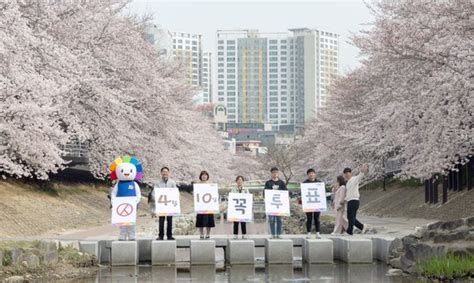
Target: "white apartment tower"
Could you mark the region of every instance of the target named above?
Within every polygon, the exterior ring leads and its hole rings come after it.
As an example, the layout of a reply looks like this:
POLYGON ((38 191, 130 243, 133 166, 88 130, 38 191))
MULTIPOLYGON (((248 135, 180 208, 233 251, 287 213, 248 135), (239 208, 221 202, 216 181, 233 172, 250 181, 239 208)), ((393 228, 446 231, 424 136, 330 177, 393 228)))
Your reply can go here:
POLYGON ((202 97, 203 103, 211 103, 213 102, 212 91, 212 75, 211 71, 212 65, 212 53, 210 52, 203 52, 202 61, 202 92, 203 90, 202 97))
POLYGON ((229 30, 217 32, 217 101, 226 104, 228 111, 228 121, 239 123, 270 123, 275 130, 287 127, 300 128, 315 115, 325 104, 327 98, 329 85, 334 80, 338 72, 339 35, 332 33, 306 28, 302 28, 283 33, 268 33, 262 34, 255 30, 229 30))

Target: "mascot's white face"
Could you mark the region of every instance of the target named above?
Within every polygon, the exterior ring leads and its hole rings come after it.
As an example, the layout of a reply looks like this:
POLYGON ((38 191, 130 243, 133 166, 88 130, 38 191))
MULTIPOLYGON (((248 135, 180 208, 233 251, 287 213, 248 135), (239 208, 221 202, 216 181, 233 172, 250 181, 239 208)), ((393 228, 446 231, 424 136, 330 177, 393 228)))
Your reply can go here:
POLYGON ((132 181, 135 179, 136 175, 136 168, 134 164, 130 163, 122 163, 118 165, 116 169, 116 175, 119 181, 132 181))

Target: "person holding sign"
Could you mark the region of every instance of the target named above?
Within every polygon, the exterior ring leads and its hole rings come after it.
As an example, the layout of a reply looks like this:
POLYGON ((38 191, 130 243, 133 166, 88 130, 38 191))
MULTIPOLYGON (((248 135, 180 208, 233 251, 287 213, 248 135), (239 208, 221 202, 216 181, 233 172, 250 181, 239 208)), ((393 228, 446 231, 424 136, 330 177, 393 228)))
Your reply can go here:
MULTIPOLYGON (((242 194, 249 194, 249 193, 248 189, 244 188, 243 184, 244 182, 244 177, 242 176, 237 176, 236 181, 237 186, 233 188, 232 187, 231 193, 242 194)), ((238 233, 239 223, 240 223, 242 235, 242 239, 246 239, 246 222, 233 221, 233 231, 234 239, 238 239, 238 233)), ((239 201, 239 203, 235 205, 240 207, 236 209, 242 209, 242 214, 244 213, 244 209, 248 209, 252 210, 252 206, 248 207, 245 206, 245 202, 242 203, 242 200, 235 199, 235 200, 239 201)), ((244 202, 246 200, 244 199, 243 199, 244 202)), ((230 198, 229 201, 231 201, 230 198)))
MULTIPOLYGON (((279 177, 279 169, 275 167, 274 167, 270 169, 271 173, 271 179, 266 182, 265 185, 264 189, 267 190, 287 190, 287 187, 285 183, 279 177)), ((268 215, 268 220, 272 237, 273 238, 281 238, 282 224, 281 216, 275 215, 268 215)))
POLYGON ((346 216, 347 211, 346 206, 344 201, 346 194, 346 188, 345 186, 346 182, 343 176, 337 176, 337 180, 333 190, 334 196, 333 208, 335 212, 335 224, 333 232, 330 234, 334 235, 337 234, 341 234, 348 229, 348 222, 346 216))
MULTIPOLYGON (((215 225, 214 214, 206 214, 198 213, 196 216, 196 227, 199 228, 200 235, 200 239, 208 239, 210 238, 210 234, 211 228, 216 226, 215 225), (204 237, 204 228, 206 228, 206 234, 204 237)), ((200 176, 199 174, 200 183, 203 184, 208 184, 209 182, 209 175, 207 171, 201 171, 200 176)), ((205 202, 206 202, 205 195, 203 195, 201 199, 205 202)), ((198 192, 194 191, 195 195, 198 192)))
MULTIPOLYGON (((305 212, 307 220, 306 223, 307 234, 307 238, 311 238, 312 225, 313 219, 316 231, 316 238, 320 238, 320 211, 319 209, 315 210, 317 211, 305 212)), ((302 183, 320 183, 320 181, 316 178, 316 174, 315 169, 311 168, 307 170, 307 176, 308 178, 302 183)), ((325 198, 325 194, 323 197, 325 198)), ((301 196, 304 197, 306 196, 301 196)))
MULTIPOLYGON (((156 210, 156 201, 160 201, 160 199, 157 199, 157 192, 160 188, 164 189, 165 188, 177 188, 175 181, 169 178, 170 172, 168 167, 164 167, 160 169, 161 179, 154 185, 153 190, 149 193, 148 201, 152 215, 152 217, 157 217, 158 212, 156 210)), ((172 222, 173 216, 158 216, 158 225, 159 235, 157 240, 164 240, 164 224, 166 218, 167 226, 166 234, 168 240, 174 240, 172 233, 172 222)), ((166 195, 163 196, 166 197, 166 195)))
POLYGON ((114 159, 114 161, 110 166, 110 176, 111 180, 118 180, 111 192, 112 214, 112 225, 120 225, 120 233, 119 240, 123 241, 127 240, 134 241, 135 237, 136 210, 141 199, 141 193, 140 188, 136 181, 142 178, 142 166, 136 157, 124 156, 114 159))

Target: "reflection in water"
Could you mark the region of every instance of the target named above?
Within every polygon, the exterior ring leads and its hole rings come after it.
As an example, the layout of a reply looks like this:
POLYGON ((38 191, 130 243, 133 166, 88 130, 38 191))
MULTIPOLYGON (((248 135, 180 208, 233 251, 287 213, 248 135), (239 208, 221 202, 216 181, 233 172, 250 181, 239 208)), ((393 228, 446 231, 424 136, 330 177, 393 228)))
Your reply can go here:
POLYGON ((224 269, 216 270, 215 266, 194 266, 185 268, 170 266, 149 266, 104 268, 99 271, 96 277, 88 280, 74 281, 75 282, 187 282, 289 282, 293 281, 304 282, 342 282, 372 282, 376 283, 385 282, 402 283, 407 282, 417 282, 416 279, 408 277, 393 277, 385 276, 389 268, 384 264, 379 262, 371 264, 347 264, 339 262, 335 264, 289 265, 245 266, 247 265, 235 266, 230 266, 224 269))

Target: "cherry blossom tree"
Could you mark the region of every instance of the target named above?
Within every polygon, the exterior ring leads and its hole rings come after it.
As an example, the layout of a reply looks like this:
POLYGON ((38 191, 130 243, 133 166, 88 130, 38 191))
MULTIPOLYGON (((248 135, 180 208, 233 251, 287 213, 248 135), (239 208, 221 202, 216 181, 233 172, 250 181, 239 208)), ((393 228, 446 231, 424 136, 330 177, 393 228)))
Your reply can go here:
POLYGON ((419 178, 425 178, 452 166, 458 154, 465 158, 473 151, 473 112, 474 106, 473 83, 473 14, 474 4, 469 0, 453 1, 377 1, 370 6, 375 18, 371 28, 353 36, 352 41, 361 51, 362 66, 341 78, 332 86, 331 97, 325 110, 318 114, 313 124, 309 125, 300 146, 313 147, 316 158, 312 162, 325 164, 336 173, 346 166, 353 166, 366 162, 372 165, 374 175, 381 174, 382 160, 393 156, 404 160, 400 175, 419 178))
POLYGON ((224 148, 222 141, 214 130, 210 121, 194 109, 191 100, 196 90, 186 83, 178 64, 167 58, 160 57, 157 51, 144 40, 145 21, 123 11, 127 2, 93 1, 73 3, 65 2, 51 3, 33 2, 0 4, 2 38, 0 47, 2 60, 7 60, 12 67, 0 73, 0 85, 8 85, 8 91, 2 94, 0 115, 13 118, 0 123, 2 140, 0 150, 0 171, 8 175, 44 178, 65 166, 61 148, 69 138, 74 137, 88 144, 91 172, 99 178, 104 178, 108 172, 107 166, 117 155, 130 154, 138 156, 143 163, 145 179, 151 180, 157 177, 162 166, 169 166, 177 179, 195 179, 200 170, 207 169, 216 181, 235 172, 229 168, 233 157, 224 148), (24 107, 32 107, 27 112, 24 107))

